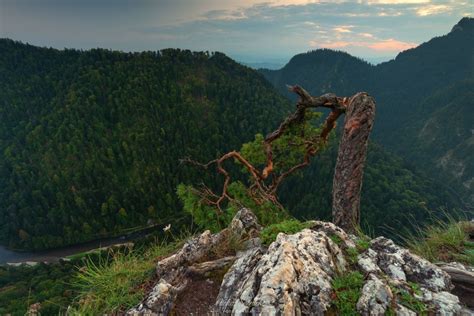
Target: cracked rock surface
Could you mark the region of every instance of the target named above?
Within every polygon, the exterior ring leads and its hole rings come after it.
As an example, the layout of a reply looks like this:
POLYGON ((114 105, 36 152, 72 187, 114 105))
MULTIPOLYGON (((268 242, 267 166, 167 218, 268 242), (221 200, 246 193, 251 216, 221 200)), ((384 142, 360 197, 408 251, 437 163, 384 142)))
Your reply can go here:
POLYGON ((361 295, 357 305, 357 310, 363 315, 384 315, 390 305, 398 315, 416 315, 417 313, 409 308, 407 303, 398 298, 393 301, 387 301, 386 297, 395 297, 393 290, 412 296, 419 302, 423 303, 430 312, 437 315, 460 315, 462 310, 459 298, 449 292, 453 287, 450 276, 440 268, 426 260, 397 245, 391 240, 384 237, 379 237, 370 241, 370 247, 364 252, 358 256, 358 265, 360 270, 368 276, 361 295), (412 288, 415 283, 417 289, 412 288))
POLYGON ((305 314, 322 315, 330 308, 332 289, 331 284, 332 278, 338 273, 346 271, 346 262, 340 248, 323 232, 314 231, 310 229, 305 229, 293 235, 279 234, 275 242, 270 245, 267 252, 261 256, 259 252, 249 255, 248 259, 242 262, 251 262, 256 265, 244 281, 233 277, 234 274, 239 274, 249 266, 236 261, 224 278, 223 284, 227 292, 230 287, 233 293, 231 300, 217 300, 216 305, 218 312, 239 315, 248 313, 253 314, 272 315, 280 313, 287 315, 298 315, 305 314))

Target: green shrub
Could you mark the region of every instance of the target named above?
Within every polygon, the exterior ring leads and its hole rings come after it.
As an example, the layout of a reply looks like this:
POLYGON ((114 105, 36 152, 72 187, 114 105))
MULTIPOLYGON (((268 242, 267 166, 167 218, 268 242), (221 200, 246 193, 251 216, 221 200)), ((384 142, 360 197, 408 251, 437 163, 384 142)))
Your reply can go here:
POLYGON ((214 207, 210 206, 203 202, 198 190, 191 186, 180 184, 177 188, 177 194, 183 205, 184 211, 191 215, 195 224, 204 229, 208 229, 213 232, 217 232, 228 225, 235 214, 231 211, 225 212, 218 214, 218 210, 214 207))
POLYGON ((358 257, 359 253, 357 249, 358 248, 348 248, 344 251, 346 252, 346 256, 348 261, 351 265, 356 265, 358 261, 358 257))
POLYGON ((260 236, 262 240, 263 244, 268 245, 274 241, 280 232, 284 233, 291 234, 298 232, 305 228, 309 227, 307 223, 303 223, 295 219, 289 219, 291 220, 286 220, 279 223, 273 224, 266 227, 260 232, 260 236))

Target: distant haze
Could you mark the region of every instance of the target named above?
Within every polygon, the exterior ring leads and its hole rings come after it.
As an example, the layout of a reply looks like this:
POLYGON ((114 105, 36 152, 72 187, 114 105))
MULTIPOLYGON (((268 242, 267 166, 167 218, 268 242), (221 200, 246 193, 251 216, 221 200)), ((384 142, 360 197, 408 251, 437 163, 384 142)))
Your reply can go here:
POLYGON ((398 52, 414 47, 436 35, 445 34, 463 16, 473 16, 474 4, 472 0, 461 1, 409 0, 362 0, 356 1, 276 0, 123 0, 0 0, 0 37, 6 37, 41 46, 76 48, 86 49, 100 47, 128 51, 155 50, 171 47, 198 50, 221 51, 240 61, 251 64, 267 63, 273 67, 284 64, 295 54, 318 48, 329 48, 346 51, 375 64, 395 57, 398 52))

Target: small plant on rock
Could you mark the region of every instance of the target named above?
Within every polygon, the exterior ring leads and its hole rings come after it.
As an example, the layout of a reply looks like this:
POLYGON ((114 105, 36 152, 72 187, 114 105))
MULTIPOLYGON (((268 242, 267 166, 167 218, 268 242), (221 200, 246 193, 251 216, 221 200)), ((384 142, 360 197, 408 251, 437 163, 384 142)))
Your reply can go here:
POLYGON ((353 271, 336 277, 333 279, 332 284, 334 291, 334 306, 336 309, 338 315, 358 315, 356 308, 356 304, 360 297, 364 279, 363 275, 357 271, 353 271))

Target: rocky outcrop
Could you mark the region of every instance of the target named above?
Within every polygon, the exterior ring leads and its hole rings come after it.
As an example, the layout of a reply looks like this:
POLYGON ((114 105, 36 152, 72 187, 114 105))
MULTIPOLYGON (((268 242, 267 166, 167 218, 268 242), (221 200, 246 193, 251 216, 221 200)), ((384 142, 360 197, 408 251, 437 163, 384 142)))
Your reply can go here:
POLYGON ((331 280, 338 273, 343 273, 346 269, 347 264, 341 250, 325 233, 306 229, 293 235, 279 234, 275 242, 271 244, 266 253, 262 256, 258 250, 248 254, 245 259, 234 264, 224 278, 223 283, 226 292, 232 292, 232 301, 223 294, 224 300, 219 297, 216 303, 216 308, 219 314, 255 314, 272 315, 281 312, 288 315, 297 314, 322 314, 330 308, 332 291, 331 280), (245 263, 251 263, 255 265, 244 281, 234 278, 233 274, 241 275, 250 267, 245 263))
POLYGON ((206 231, 200 235, 189 240, 185 244, 179 251, 168 257, 158 262, 156 268, 157 283, 143 301, 137 306, 128 311, 126 315, 166 315, 170 313, 173 308, 179 293, 183 291, 192 280, 193 275, 207 273, 212 270, 217 270, 224 269, 232 264, 236 257, 231 255, 224 258, 216 258, 226 253, 229 249, 223 249, 225 244, 231 239, 241 240, 247 242, 252 241, 258 234, 261 228, 257 221, 256 217, 250 210, 243 208, 236 214, 229 227, 216 234, 206 231))
POLYGON ((338 313, 333 301, 338 298, 333 286, 336 278, 358 271, 363 279, 357 301, 353 305, 354 312, 363 315, 414 315, 428 313, 436 315, 469 315, 455 294, 450 293, 453 287, 449 274, 439 267, 397 245, 392 241, 383 237, 364 242, 363 248, 359 239, 331 223, 312 221, 310 227, 292 235, 280 233, 272 244, 267 248, 262 247, 258 237, 260 229, 255 217, 248 209, 241 209, 228 228, 217 234, 206 232, 190 240, 177 253, 157 263, 158 282, 141 304, 129 311, 127 315, 167 315, 178 310, 180 304, 189 304, 190 300, 182 297, 183 289, 188 288, 187 293, 194 293, 189 288, 194 282, 192 276, 220 270, 223 274, 216 284, 216 294, 210 298, 212 303, 204 310, 204 314, 227 315, 321 315, 338 313), (235 253, 216 256, 214 249, 227 240, 231 236, 238 236, 241 247, 235 253))
POLYGON ((370 247, 358 256, 358 268, 368 276, 357 306, 358 311, 363 315, 382 315, 393 307, 397 314, 404 315, 414 315, 418 313, 430 311, 440 315, 455 315, 461 313, 462 307, 457 296, 450 293, 453 287, 450 276, 437 266, 403 248, 396 245, 392 240, 382 237, 378 237, 370 242, 370 247))
POLYGON ((356 307, 359 312, 363 315, 384 315, 391 305, 394 298, 394 296, 390 288, 387 284, 374 274, 369 274, 368 278, 362 290, 362 293, 357 303, 356 307))

